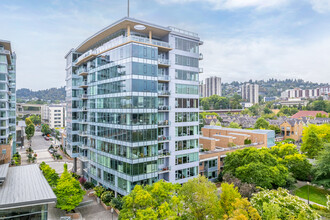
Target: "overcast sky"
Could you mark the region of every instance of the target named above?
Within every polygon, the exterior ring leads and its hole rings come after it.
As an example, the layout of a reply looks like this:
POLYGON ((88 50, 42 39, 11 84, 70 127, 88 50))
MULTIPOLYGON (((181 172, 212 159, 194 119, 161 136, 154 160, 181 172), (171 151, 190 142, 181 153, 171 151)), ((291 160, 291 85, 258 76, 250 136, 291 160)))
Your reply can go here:
MULTIPOLYGON (((205 44, 200 48, 205 58, 200 65, 205 69, 200 78, 213 75, 221 76, 223 82, 275 78, 279 79, 290 78, 297 78, 317 82, 330 82, 330 0, 130 0, 130 13, 131 17, 165 26, 174 26, 198 33, 205 44)), ((28 0, 0 0, 0 39, 11 41, 13 50, 17 52, 17 88, 29 88, 34 90, 65 86, 65 63, 64 56, 70 49, 76 47, 85 39, 101 29, 126 15, 126 0, 28 0)))

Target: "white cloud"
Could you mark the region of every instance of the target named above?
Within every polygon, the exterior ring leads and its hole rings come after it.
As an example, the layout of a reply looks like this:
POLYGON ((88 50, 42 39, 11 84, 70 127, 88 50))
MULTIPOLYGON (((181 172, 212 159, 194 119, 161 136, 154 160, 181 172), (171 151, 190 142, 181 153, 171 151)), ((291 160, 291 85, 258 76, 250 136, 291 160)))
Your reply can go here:
POLYGON ((204 1, 196 0, 157 0, 159 3, 164 4, 173 4, 171 3, 179 4, 197 2, 201 3, 202 2, 207 4, 211 9, 218 10, 229 10, 250 7, 258 9, 267 8, 275 8, 286 4, 291 1, 289 0, 202 0, 204 1))
POLYGON ((318 11, 316 12, 323 13, 330 12, 330 0, 310 0, 310 2, 312 6, 313 10, 318 11))
POLYGON ((300 78, 307 80, 321 82, 330 82, 330 66, 328 54, 330 50, 330 38, 319 39, 307 44, 301 45, 293 40, 261 39, 233 39, 211 40, 206 40, 201 49, 204 55, 204 59, 201 66, 204 67, 204 74, 200 76, 203 78, 212 75, 216 75, 221 76, 224 82, 229 82, 233 80, 244 81, 251 79, 266 79, 274 77, 278 79, 293 78, 300 78))

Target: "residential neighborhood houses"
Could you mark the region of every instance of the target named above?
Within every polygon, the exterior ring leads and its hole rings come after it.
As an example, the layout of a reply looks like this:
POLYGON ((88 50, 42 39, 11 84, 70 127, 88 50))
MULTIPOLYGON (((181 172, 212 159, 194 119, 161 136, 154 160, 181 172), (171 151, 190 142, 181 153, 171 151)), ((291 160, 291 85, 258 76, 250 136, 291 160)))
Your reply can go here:
MULTIPOLYGON (((141 13, 142 19, 130 17, 130 1, 127 1, 127 16, 117 19, 113 16, 102 18, 107 1, 97 10, 101 17, 80 29, 81 19, 74 19, 77 29, 68 28, 51 31, 54 39, 58 35, 65 36, 62 41, 68 48, 64 48, 55 41, 50 42, 60 48, 58 60, 39 59, 48 66, 55 62, 62 65, 62 81, 67 86, 58 88, 48 88, 36 91, 24 88, 16 89, 17 82, 24 82, 30 75, 17 75, 17 71, 26 71, 20 66, 27 58, 23 43, 15 36, 13 41, 0 40, 0 219, 58 219, 62 220, 81 219, 224 219, 272 219, 309 220, 330 219, 330 87, 328 82, 316 83, 299 79, 288 79, 248 80, 243 72, 238 71, 237 66, 242 65, 235 59, 235 65, 231 62, 227 72, 214 72, 219 66, 210 68, 216 61, 217 54, 210 52, 210 38, 213 34, 198 27, 184 25, 188 20, 178 16, 174 24, 172 19, 149 19, 141 13), (232 80, 235 75, 240 75, 240 81, 232 80), (97 26, 101 20, 106 26, 97 26)), ((212 14, 227 12, 222 2, 211 10, 202 2, 181 1, 156 2, 150 4, 165 11, 174 3, 183 13, 195 4, 212 14)), ((38 10, 54 8, 46 13, 61 19, 63 11, 57 8, 58 2, 34 3, 38 10)), ((10 10, 15 18, 22 3, 13 2, 0 3, 3 14, 10 10)), ((75 8, 85 3, 92 9, 99 2, 91 1, 87 3, 74 2, 75 8)), ((35 18, 50 19, 40 13, 35 18)), ((133 2, 133 9, 139 8, 138 3, 133 2)), ((40 47, 47 47, 40 38, 40 47)), ((230 56, 229 51, 225 51, 224 57, 230 56)), ((234 48, 237 42, 228 44, 234 48)), ((116 12, 109 6, 109 12, 116 12)), ((93 18, 88 13, 85 18, 93 18)), ((21 29, 13 30, 20 34, 21 29)))

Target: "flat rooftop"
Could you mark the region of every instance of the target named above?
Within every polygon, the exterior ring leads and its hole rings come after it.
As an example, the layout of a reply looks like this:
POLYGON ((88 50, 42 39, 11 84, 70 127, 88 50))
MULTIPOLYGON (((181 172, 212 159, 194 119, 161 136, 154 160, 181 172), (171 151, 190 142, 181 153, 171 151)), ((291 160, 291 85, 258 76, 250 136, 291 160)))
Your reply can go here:
POLYGON ((274 130, 269 130, 257 129, 253 130, 243 129, 229 128, 218 126, 204 126, 204 128, 209 129, 224 130, 234 132, 238 132, 253 133, 257 133, 268 134, 266 133, 271 132, 274 130))
MULTIPOLYGON (((0 209, 4 209, 17 208, 25 206, 29 206, 36 205, 52 203, 56 202, 56 197, 52 189, 39 169, 37 164, 32 164, 34 165, 29 165, 13 167, 9 167, 5 176, 4 181, 2 185, 0 185, 0 209)), ((5 169, 1 166, 8 166, 8 164, 3 164, 5 165, 0 165, 0 170, 5 169)))

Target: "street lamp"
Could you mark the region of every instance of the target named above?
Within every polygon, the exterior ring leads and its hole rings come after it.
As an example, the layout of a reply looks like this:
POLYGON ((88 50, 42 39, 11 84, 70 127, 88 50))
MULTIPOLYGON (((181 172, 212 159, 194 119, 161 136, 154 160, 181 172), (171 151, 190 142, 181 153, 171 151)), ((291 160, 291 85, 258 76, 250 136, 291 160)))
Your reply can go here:
POLYGON ((307 182, 308 188, 308 206, 309 204, 309 196, 310 192, 309 188, 310 184, 311 183, 307 182))
POLYGON ((111 207, 112 219, 113 220, 113 214, 114 210, 113 207, 111 207))

